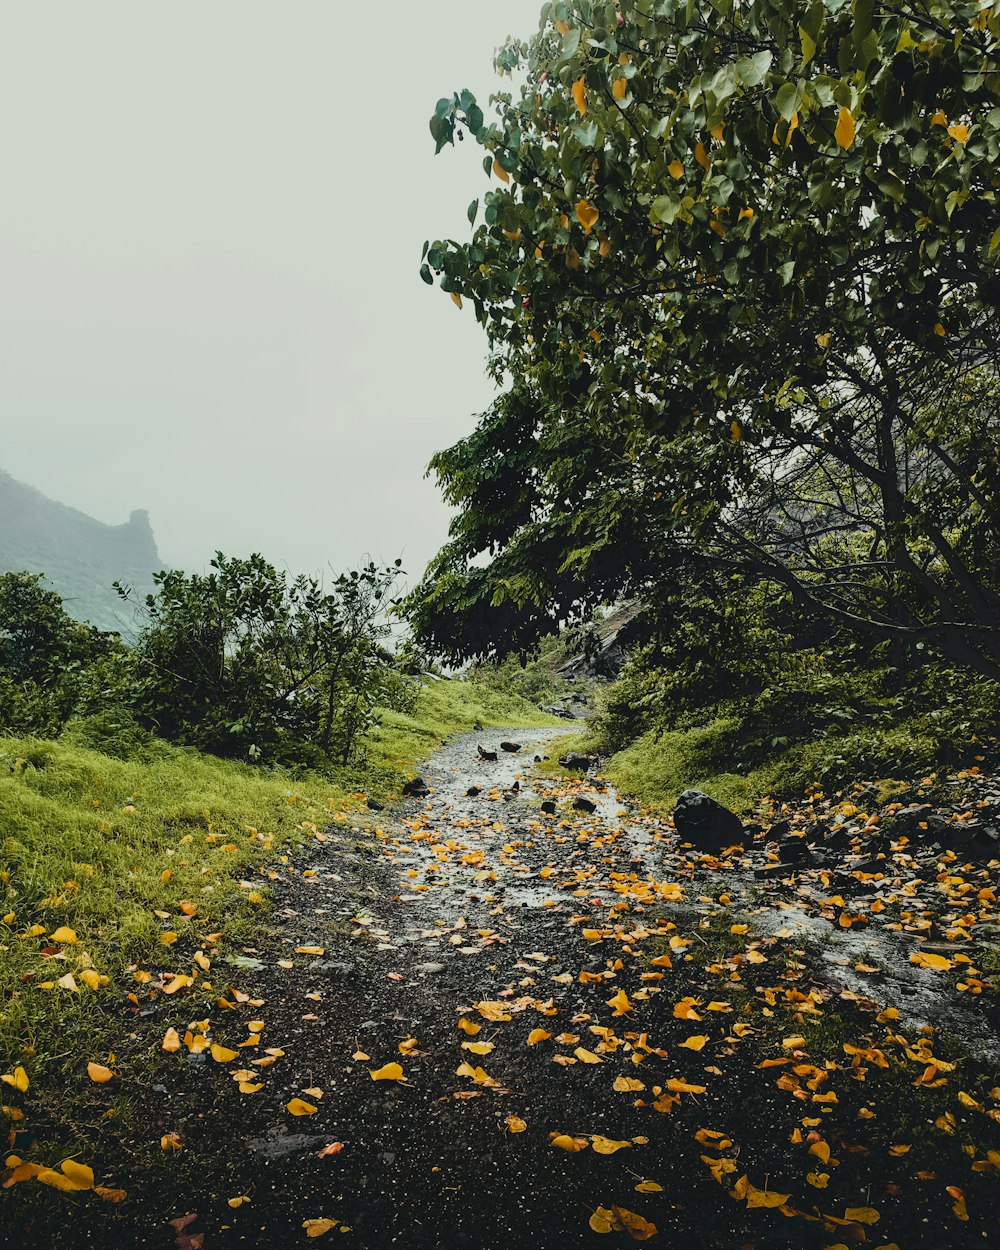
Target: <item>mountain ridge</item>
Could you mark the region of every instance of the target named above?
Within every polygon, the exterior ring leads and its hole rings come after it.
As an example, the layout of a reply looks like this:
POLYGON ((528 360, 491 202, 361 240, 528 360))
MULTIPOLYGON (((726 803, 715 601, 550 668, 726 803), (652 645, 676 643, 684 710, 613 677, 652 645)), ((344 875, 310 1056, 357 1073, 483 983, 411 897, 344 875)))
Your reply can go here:
POLYGON ((114 581, 126 583, 142 596, 152 590, 152 574, 162 566, 147 510, 133 509, 128 521, 120 525, 108 525, 79 510, 47 497, 44 493, 0 470, 0 572, 21 571, 44 574, 47 584, 62 596, 67 613, 104 629, 128 634, 130 626, 130 611, 113 588, 114 581))

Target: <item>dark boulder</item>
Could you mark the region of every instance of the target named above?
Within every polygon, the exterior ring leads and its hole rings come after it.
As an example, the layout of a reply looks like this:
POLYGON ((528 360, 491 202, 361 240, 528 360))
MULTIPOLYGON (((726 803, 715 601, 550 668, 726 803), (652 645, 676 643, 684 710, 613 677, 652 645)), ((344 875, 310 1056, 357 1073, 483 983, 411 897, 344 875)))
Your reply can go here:
POLYGON ((402 793, 404 797, 424 797, 431 793, 423 778, 418 776, 409 781, 404 785, 402 793))
POLYGON ((583 754, 570 752, 558 761, 561 767, 571 771, 576 771, 587 772, 593 764, 592 758, 583 754))
POLYGON ((555 814, 557 809, 555 801, 551 800, 544 800, 541 804, 541 811, 547 814, 555 814))
POLYGON ((477 786, 473 785, 467 789, 466 794, 467 797, 477 797, 481 792, 481 788, 477 786))
POLYGON ((675 829, 681 838, 698 846, 725 846, 742 840, 744 836, 743 823, 737 815, 700 790, 686 790, 679 796, 673 815, 675 829))
POLYGON ((509 753, 518 753, 521 749, 521 744, 516 743, 509 741, 503 741, 499 744, 502 751, 509 753))
POLYGON ((592 813, 596 811, 597 805, 592 801, 581 796, 574 799, 573 806, 574 810, 581 811, 587 813, 592 813))
POLYGON ((368 809, 375 812, 384 811, 384 805, 372 799, 367 799, 367 805, 368 809))
POLYGON ((479 758, 488 762, 495 762, 498 757, 497 751, 492 751, 485 749, 481 744, 477 746, 477 750, 479 758))

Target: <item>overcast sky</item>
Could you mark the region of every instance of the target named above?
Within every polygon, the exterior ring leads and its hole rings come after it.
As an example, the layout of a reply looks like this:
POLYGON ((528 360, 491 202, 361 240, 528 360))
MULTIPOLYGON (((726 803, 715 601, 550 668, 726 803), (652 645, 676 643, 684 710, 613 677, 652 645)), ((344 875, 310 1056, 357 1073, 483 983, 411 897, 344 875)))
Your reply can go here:
POLYGON ((133 508, 148 508, 164 563, 200 569, 217 547, 236 555, 256 550, 297 571, 350 566, 368 552, 388 560, 401 554, 412 581, 445 537, 448 514, 423 472, 431 453, 464 434, 494 393, 484 373, 485 341, 469 306, 460 314, 446 295, 421 283, 417 272, 424 238, 468 235, 465 207, 489 185, 469 142, 435 158, 427 124, 438 97, 468 86, 483 99, 496 88, 491 53, 508 33, 527 35, 536 29, 541 0, 392 0, 376 5, 330 0, 177 0, 167 5, 114 0, 5 4, 0 65, 0 289, 0 468, 109 524, 124 522, 133 508))

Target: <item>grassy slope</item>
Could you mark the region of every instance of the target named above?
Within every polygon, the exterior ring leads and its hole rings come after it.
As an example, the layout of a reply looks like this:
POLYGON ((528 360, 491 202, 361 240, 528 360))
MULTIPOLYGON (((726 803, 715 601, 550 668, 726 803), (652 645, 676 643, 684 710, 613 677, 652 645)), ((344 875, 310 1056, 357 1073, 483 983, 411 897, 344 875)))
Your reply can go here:
POLYGON ((102 1003, 120 999, 134 981, 131 965, 189 971, 191 951, 202 948, 210 958, 222 945, 245 940, 265 897, 239 881, 319 827, 341 820, 364 803, 366 793, 386 799, 446 737, 475 724, 540 724, 552 721, 520 698, 493 695, 467 683, 448 681, 427 685, 412 715, 386 712, 364 763, 337 781, 267 772, 159 744, 146 760, 119 760, 64 740, 0 739, 0 1072, 20 1062, 35 1073, 62 1060, 75 1061, 56 1040, 71 1030, 99 1034, 102 1003), (50 937, 60 925, 74 930, 77 942, 56 944, 50 937), (109 980, 93 990, 87 987, 90 968, 109 980), (78 989, 57 984, 70 973, 78 989))
MULTIPOLYGON (((921 722, 904 721, 890 728, 864 726, 811 742, 798 742, 764 760, 757 768, 744 772, 729 771, 725 765, 730 754, 725 745, 733 722, 720 718, 701 728, 647 734, 607 760, 602 771, 620 790, 652 808, 670 811, 682 789, 699 788, 735 811, 748 811, 764 796, 788 798, 802 794, 811 783, 842 784, 846 781, 903 779, 924 776, 942 767, 943 745, 921 722)), ((965 746, 971 764, 980 746, 974 739, 965 746)), ((584 739, 573 745, 600 751, 600 743, 584 739)))

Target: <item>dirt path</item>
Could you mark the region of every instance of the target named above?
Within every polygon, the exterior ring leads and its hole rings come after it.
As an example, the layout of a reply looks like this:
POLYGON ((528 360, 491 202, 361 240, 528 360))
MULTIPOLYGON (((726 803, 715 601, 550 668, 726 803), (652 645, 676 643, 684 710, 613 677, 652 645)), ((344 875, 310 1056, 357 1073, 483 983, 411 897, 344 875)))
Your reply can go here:
MULTIPOLYGON (((238 1055, 168 1054, 142 1101, 136 1137, 176 1135, 180 1148, 123 1182, 128 1202, 84 1207, 71 1234, 60 1219, 53 1246, 280 1247, 315 1242, 380 1250, 558 1250, 630 1246, 640 1239, 662 1247, 898 1245, 900 1250, 984 1245, 1000 1235, 1000 1145, 995 1035, 986 1013, 931 971, 910 965, 913 935, 872 924, 857 935, 831 920, 821 884, 755 877, 765 851, 716 859, 685 852, 665 824, 624 811, 613 792, 588 780, 533 781, 533 755, 546 752, 545 735, 534 729, 514 754, 498 749, 503 732, 464 736, 443 750, 423 774, 431 790, 359 836, 343 828, 324 834, 312 857, 277 876, 271 929, 230 970, 236 993, 200 1032, 238 1055), (919 1032, 931 1020, 958 1028, 952 1048, 919 1032), (477 759, 479 742, 498 750, 496 763, 477 759), (314 1110, 293 1116, 293 1098, 314 1110)), ((148 1030, 191 1026, 173 1001, 157 1009, 148 1030)))

